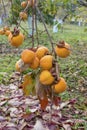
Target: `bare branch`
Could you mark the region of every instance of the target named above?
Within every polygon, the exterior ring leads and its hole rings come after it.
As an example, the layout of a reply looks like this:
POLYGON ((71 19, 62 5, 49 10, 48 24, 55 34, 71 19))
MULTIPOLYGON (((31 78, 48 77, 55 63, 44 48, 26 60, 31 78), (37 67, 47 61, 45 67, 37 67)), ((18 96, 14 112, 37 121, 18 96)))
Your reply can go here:
POLYGON ((85 0, 77 0, 78 3, 83 6, 87 7, 87 1, 85 0))

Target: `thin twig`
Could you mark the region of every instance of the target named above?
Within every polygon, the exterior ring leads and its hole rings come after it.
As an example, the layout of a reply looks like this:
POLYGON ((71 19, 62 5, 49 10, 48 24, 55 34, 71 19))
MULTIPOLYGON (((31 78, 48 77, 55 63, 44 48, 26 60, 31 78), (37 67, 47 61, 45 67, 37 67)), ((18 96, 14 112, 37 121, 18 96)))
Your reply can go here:
POLYGON ((34 9, 35 7, 33 5, 32 10, 32 47, 34 47, 34 25, 35 21, 34 14, 34 9))
POLYGON ((25 29, 25 28, 20 25, 20 28, 26 32, 27 35, 28 33, 25 29))
POLYGON ((3 7, 5 15, 6 17, 6 11, 4 3, 4 1, 2 0, 3 7))
POLYGON ((38 45, 41 43, 39 43, 38 30, 37 23, 37 19, 36 6, 36 0, 35 1, 35 25, 36 33, 36 37, 38 45))
POLYGON ((43 17, 42 14, 37 6, 36 5, 36 9, 42 21, 45 28, 45 30, 47 34, 52 47, 52 52, 56 53, 54 51, 54 45, 52 44, 54 44, 49 33, 47 28, 43 17))
POLYGON ((27 1, 27 5, 23 12, 27 12, 27 11, 29 7, 29 3, 27 1))
MULTIPOLYGON (((27 1, 27 5, 23 12, 27 12, 29 5, 29 3, 27 1)), ((15 26, 18 28, 20 26, 22 18, 20 18, 18 24, 15 26)))

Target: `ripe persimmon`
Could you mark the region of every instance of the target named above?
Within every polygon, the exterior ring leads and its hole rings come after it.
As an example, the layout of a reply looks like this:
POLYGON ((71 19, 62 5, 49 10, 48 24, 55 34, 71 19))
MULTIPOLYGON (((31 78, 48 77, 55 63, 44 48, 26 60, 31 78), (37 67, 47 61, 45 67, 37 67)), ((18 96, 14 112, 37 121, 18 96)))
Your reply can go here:
POLYGON ((35 58, 35 54, 32 50, 27 49, 23 50, 23 52, 21 54, 21 58, 24 62, 25 63, 32 63, 35 58))
POLYGON ((54 79, 54 78, 50 72, 51 71, 45 70, 43 70, 40 75, 40 82, 44 85, 51 85, 53 83, 54 79))
POLYGON ((44 46, 40 46, 37 50, 36 52, 36 56, 40 59, 45 55, 49 53, 49 52, 48 48, 44 46))
POLYGON ((23 43, 24 39, 24 36, 21 32, 16 35, 14 35, 11 33, 9 34, 8 39, 8 40, 12 46, 18 47, 23 43))
POLYGON ((11 29, 7 26, 6 26, 4 27, 3 28, 4 31, 10 30, 11 29))
POLYGON ((5 33, 6 32, 2 29, 0 29, 0 35, 4 35, 5 33))
POLYGON ((22 72, 28 68, 29 68, 29 64, 25 64, 22 59, 19 59, 16 63, 15 65, 16 71, 21 72, 22 72))
POLYGON ((49 55, 47 55, 43 57, 40 59, 40 66, 42 69, 49 70, 52 68, 53 56, 49 55))
POLYGON ((35 55, 35 58, 31 64, 30 63, 30 68, 35 69, 37 69, 39 66, 39 60, 35 55))
MULTIPOLYGON (((35 4, 35 0, 28 0, 28 5, 33 7, 35 4)), ((36 4, 37 2, 37 0, 36 0, 36 4)))
POLYGON ((27 15, 25 12, 20 12, 19 17, 20 15, 20 19, 25 20, 26 20, 28 16, 27 15))
POLYGON ((24 9, 27 5, 27 2, 25 1, 21 2, 22 9, 23 7, 24 9))
POLYGON ((6 36, 10 36, 8 35, 12 32, 10 30, 6 30, 5 33, 6 36))
POLYGON ((60 77, 59 81, 57 82, 59 83, 54 84, 53 89, 55 93, 61 93, 65 91, 67 87, 67 84, 65 80, 63 80, 65 79, 60 77))
POLYGON ((59 57, 64 58, 65 58, 70 55, 70 45, 67 43, 63 41, 64 42, 60 42, 60 43, 56 45, 55 50, 56 53, 59 57))

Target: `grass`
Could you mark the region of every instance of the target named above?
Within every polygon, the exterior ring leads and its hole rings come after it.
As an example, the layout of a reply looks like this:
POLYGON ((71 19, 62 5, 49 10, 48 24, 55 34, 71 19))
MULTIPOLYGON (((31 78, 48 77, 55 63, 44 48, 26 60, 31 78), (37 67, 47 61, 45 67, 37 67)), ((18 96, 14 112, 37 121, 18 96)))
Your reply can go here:
POLYGON ((7 83, 5 84, 9 83, 9 79, 11 76, 14 71, 15 73, 15 63, 18 59, 18 57, 12 54, 7 54, 9 55, 2 55, 0 58, 0 63, 2 63, 0 66, 0 83, 7 83))

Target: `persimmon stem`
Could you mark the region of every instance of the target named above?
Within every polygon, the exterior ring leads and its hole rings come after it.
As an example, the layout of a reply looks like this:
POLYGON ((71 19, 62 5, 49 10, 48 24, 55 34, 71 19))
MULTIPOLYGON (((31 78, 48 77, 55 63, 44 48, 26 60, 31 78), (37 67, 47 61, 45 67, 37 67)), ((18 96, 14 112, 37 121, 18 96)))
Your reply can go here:
POLYGON ((29 6, 29 3, 27 1, 27 5, 23 12, 26 12, 29 6))

